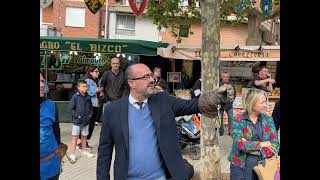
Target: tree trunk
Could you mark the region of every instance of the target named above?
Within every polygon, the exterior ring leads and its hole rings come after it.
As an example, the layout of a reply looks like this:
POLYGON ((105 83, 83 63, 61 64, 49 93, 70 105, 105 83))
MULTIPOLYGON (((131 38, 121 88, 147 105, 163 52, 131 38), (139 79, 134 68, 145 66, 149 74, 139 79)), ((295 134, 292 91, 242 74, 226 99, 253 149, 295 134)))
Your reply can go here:
POLYGON ((260 12, 256 9, 252 9, 248 14, 248 39, 247 37, 246 45, 250 46, 251 45, 260 45, 262 41, 262 33, 259 29, 259 27, 262 22, 262 16, 260 12))
POLYGON ((248 37, 246 41, 246 45, 260 45, 262 41, 262 38, 261 33, 259 29, 260 24, 261 24, 259 16, 259 14, 253 11, 249 13, 248 18, 248 37))
MULTIPOLYGON (((203 93, 217 89, 219 84, 219 67, 220 45, 220 19, 219 0, 202 0, 201 10, 202 30, 202 67, 202 86, 201 88, 203 93)), ((201 115, 201 144, 200 142, 201 150, 201 169, 200 176, 202 180, 213 179, 220 179, 221 175, 220 160, 218 136, 217 129, 216 131, 213 119, 207 118, 201 115)))

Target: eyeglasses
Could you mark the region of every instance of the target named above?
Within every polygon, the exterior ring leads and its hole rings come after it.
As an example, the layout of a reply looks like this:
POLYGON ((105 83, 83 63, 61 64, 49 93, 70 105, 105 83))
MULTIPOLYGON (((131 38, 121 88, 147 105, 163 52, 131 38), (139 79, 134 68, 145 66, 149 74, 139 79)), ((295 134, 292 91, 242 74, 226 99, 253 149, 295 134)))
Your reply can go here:
POLYGON ((144 79, 148 79, 152 77, 153 79, 153 73, 148 73, 150 74, 147 74, 141 77, 129 79, 131 80, 135 80, 144 79))

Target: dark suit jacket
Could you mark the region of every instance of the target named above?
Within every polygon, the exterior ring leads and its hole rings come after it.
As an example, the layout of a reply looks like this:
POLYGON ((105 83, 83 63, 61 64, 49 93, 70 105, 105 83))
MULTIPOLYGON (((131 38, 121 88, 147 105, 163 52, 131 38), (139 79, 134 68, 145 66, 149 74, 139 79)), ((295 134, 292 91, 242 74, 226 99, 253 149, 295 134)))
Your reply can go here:
MULTIPOLYGON (((152 115, 152 119, 155 121, 158 144, 160 153, 162 157, 165 170, 167 174, 167 178, 170 178, 174 180, 183 180, 187 179, 180 147, 177 135, 176 123, 175 118, 177 116, 187 115, 197 113, 199 113, 198 106, 198 99, 188 100, 181 99, 170 95, 166 92, 161 92, 151 96, 148 100, 148 104, 152 115)), ((115 180, 124 180, 127 178, 128 170, 129 150, 128 152, 129 144, 128 113, 128 105, 129 101, 127 96, 107 105, 103 112, 105 114, 102 125, 98 150, 97 167, 97 180, 109 180, 110 178, 109 172, 112 158, 113 146, 115 146, 114 176, 115 180)))
POLYGON ((277 131, 279 130, 280 126, 280 98, 277 102, 276 100, 275 106, 273 110, 272 117, 277 131))

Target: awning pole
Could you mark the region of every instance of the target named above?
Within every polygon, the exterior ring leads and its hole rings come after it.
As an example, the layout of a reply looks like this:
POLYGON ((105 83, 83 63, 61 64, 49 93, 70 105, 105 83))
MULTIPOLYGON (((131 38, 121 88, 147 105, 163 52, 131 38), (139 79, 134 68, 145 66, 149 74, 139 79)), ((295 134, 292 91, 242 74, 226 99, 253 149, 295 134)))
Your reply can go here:
MULTIPOLYGON (((48 78, 48 66, 47 55, 47 51, 46 49, 44 57, 45 69, 45 78, 47 84, 48 78)), ((46 99, 47 97, 47 93, 45 93, 46 99)))

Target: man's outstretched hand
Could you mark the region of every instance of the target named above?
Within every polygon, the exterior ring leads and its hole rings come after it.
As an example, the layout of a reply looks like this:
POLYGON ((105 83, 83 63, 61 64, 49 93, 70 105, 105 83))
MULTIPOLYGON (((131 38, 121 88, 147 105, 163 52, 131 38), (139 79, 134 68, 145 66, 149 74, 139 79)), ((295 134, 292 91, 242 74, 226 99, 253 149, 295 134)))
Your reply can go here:
POLYGON ((205 116, 210 118, 214 118, 218 115, 218 111, 217 108, 219 103, 220 105, 220 99, 221 99, 223 95, 219 93, 212 91, 213 92, 202 93, 204 94, 200 95, 198 102, 198 107, 201 113, 205 116))

